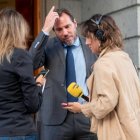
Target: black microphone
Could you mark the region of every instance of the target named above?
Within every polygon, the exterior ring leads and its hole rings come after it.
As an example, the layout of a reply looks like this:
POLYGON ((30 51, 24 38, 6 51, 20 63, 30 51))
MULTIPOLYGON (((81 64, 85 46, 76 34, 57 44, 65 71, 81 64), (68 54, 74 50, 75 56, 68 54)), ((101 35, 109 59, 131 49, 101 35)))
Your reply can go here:
POLYGON ((85 101, 89 102, 89 97, 88 97, 84 95, 82 90, 80 86, 74 82, 73 82, 68 86, 67 90, 72 96, 77 97, 82 97, 85 101))

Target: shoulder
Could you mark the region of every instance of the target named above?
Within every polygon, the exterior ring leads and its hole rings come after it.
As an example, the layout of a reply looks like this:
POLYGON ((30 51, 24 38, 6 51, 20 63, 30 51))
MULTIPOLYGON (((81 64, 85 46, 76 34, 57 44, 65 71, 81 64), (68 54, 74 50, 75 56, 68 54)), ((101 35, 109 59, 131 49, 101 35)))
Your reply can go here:
POLYGON ((60 40, 56 37, 51 37, 49 38, 47 43, 51 44, 50 43, 60 42, 60 40))
POLYGON ((51 37, 53 38, 49 38, 47 42, 47 46, 46 49, 53 49, 59 46, 62 46, 62 42, 56 37, 51 37))
POLYGON ((27 62, 25 61, 30 62, 31 62, 31 57, 28 52, 28 51, 23 49, 15 48, 12 56, 12 62, 22 62, 20 61, 25 62, 23 61, 27 62))
POLYGON ((25 56, 29 56, 29 54, 27 50, 18 48, 15 48, 13 54, 14 57, 18 57, 23 56, 21 57, 25 56))
POLYGON ((116 70, 115 71, 114 61, 113 61, 111 56, 107 55, 104 56, 100 57, 99 57, 95 63, 94 66, 94 70, 99 73, 110 73, 110 74, 115 72, 116 70))

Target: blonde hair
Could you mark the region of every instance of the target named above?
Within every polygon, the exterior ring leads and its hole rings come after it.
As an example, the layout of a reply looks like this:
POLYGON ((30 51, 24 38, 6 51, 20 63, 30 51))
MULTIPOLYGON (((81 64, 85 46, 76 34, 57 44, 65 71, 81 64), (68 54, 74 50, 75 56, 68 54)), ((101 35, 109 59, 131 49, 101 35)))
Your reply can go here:
POLYGON ((18 48, 25 49, 27 48, 27 40, 29 37, 29 27, 26 21, 21 14, 16 11, 16 10, 8 8, 4 9, 3 8, 0 12, 0 65, 3 61, 5 57, 10 63, 10 59, 13 53, 14 48, 18 48))

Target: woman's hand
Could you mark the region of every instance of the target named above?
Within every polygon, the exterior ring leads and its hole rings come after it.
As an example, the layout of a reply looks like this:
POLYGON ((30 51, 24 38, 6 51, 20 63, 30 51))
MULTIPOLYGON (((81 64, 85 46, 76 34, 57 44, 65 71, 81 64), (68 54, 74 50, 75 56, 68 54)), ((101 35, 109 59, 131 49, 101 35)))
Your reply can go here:
POLYGON ((39 86, 43 86, 46 80, 46 78, 44 78, 44 76, 42 74, 38 76, 36 80, 36 84, 39 86))
POLYGON ((69 110, 71 112, 76 113, 80 113, 81 111, 81 104, 77 102, 69 102, 68 101, 67 106, 63 106, 63 108, 69 110))

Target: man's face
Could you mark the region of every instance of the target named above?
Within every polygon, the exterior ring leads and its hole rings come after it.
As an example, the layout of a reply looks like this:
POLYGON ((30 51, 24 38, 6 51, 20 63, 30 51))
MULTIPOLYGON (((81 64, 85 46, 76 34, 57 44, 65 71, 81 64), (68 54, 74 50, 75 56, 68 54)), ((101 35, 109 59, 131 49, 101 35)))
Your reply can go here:
POLYGON ((73 22, 67 14, 63 13, 56 21, 54 26, 54 30, 56 35, 64 44, 71 45, 73 44, 75 39, 76 39, 76 31, 77 25, 76 21, 73 22))

